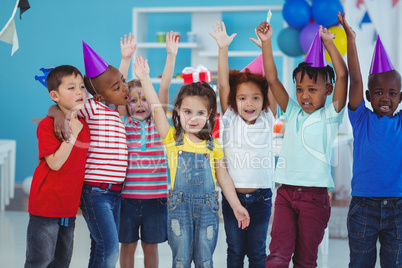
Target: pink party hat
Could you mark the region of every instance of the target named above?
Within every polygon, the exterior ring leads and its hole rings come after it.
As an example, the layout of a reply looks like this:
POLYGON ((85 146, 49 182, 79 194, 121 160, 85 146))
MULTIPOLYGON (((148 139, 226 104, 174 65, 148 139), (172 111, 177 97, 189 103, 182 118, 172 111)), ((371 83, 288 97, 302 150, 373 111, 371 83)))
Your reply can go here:
POLYGON ((389 58, 388 57, 384 47, 380 39, 379 35, 378 35, 375 48, 373 55, 372 61, 371 63, 370 74, 375 74, 389 71, 394 70, 394 68, 389 58))
POLYGON ((249 69, 250 73, 259 74, 260 74, 265 77, 265 73, 264 70, 262 54, 256 58, 244 68, 240 71, 243 72, 245 72, 246 69, 249 69))
POLYGON ((327 63, 325 55, 325 48, 323 44, 318 30, 311 45, 306 55, 304 62, 309 63, 311 63, 310 67, 323 67, 327 66, 327 63))
POLYGON ((103 73, 108 67, 108 63, 105 61, 83 41, 82 40, 83 44, 84 63, 85 65, 85 75, 89 78, 93 78, 103 73))

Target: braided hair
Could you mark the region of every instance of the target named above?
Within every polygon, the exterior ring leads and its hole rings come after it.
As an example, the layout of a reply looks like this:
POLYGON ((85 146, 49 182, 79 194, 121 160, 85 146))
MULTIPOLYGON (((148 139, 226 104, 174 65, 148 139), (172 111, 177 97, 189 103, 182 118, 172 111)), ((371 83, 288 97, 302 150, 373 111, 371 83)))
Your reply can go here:
POLYGON ((299 72, 301 72, 301 76, 300 80, 301 82, 305 74, 307 74, 309 78, 314 80, 315 84, 317 82, 317 78, 319 74, 321 74, 326 82, 331 84, 334 83, 335 79, 335 75, 334 71, 332 67, 328 65, 324 67, 310 67, 311 63, 301 62, 298 66, 298 67, 294 69, 293 74, 293 82, 297 81, 296 80, 296 77, 299 72))

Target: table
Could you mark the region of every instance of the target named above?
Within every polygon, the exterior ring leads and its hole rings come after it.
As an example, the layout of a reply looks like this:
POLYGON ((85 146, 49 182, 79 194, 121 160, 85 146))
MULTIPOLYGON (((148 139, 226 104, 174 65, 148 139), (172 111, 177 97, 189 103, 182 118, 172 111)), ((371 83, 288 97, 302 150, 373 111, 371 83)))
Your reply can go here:
POLYGON ((12 140, 0 139, 0 166, 1 170, 0 179, 1 183, 0 186, 1 190, 0 197, 0 211, 5 210, 5 206, 9 204, 11 198, 14 198, 15 176, 16 151, 16 141, 12 140))

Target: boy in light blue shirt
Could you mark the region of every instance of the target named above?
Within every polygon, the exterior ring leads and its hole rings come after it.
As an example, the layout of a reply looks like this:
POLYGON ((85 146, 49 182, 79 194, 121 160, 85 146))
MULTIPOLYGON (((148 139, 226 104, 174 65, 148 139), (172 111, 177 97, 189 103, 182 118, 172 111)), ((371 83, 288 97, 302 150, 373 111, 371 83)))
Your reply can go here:
POLYGON ((331 162, 332 144, 334 140, 343 115, 343 109, 346 103, 348 76, 346 65, 333 42, 334 35, 321 27, 314 40, 306 56, 305 62, 299 64, 293 73, 293 78, 296 82, 296 92, 297 102, 290 98, 279 79, 273 56, 271 39, 273 31, 271 25, 267 22, 262 22, 256 31, 262 42, 262 47, 264 66, 266 77, 274 96, 280 107, 284 112, 284 117, 287 122, 286 131, 284 139, 273 180, 282 184, 278 189, 275 203, 274 220, 271 235, 270 253, 266 260, 266 267, 289 267, 289 263, 292 257, 294 267, 316 267, 318 247, 322 240, 330 215, 330 205, 327 187, 333 187, 331 175, 331 162), (336 80, 334 71, 324 60, 323 42, 331 58, 336 74, 336 80), (335 83, 333 102, 325 106, 326 99, 332 92, 334 79, 335 83))

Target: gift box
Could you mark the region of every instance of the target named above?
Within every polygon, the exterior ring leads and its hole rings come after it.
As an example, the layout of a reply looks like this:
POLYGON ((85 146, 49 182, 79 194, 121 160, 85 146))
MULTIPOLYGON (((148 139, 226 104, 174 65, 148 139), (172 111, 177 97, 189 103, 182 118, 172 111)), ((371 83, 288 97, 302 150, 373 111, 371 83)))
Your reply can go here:
POLYGON ((211 82, 211 73, 206 67, 202 65, 198 65, 197 68, 189 67, 184 68, 182 72, 182 76, 184 81, 184 84, 187 84, 200 81, 211 82))

